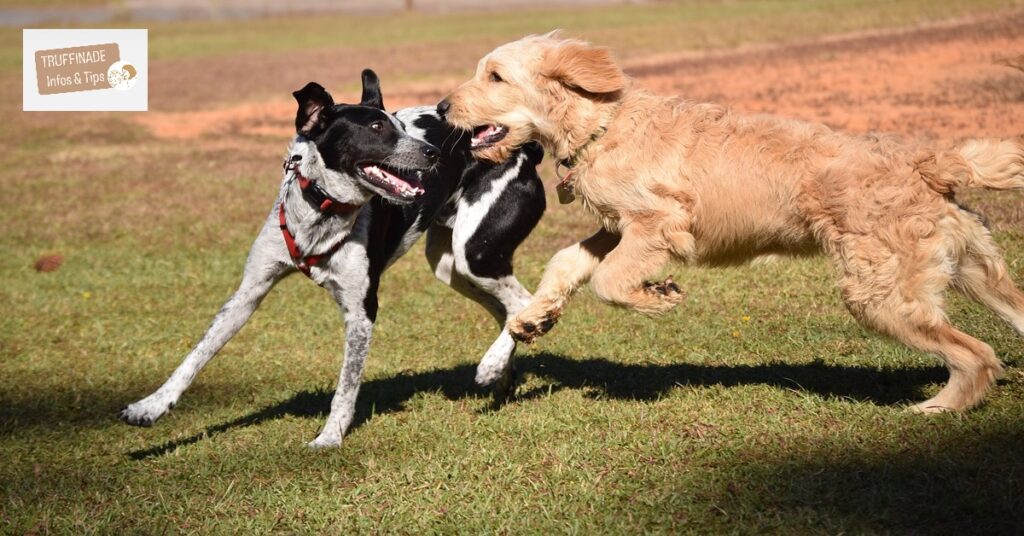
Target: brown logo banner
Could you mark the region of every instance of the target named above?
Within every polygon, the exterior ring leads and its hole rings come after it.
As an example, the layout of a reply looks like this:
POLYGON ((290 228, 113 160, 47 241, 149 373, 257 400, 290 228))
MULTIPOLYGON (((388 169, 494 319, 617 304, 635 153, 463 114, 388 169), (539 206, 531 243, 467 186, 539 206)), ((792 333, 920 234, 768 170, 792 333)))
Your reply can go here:
POLYGON ((106 80, 109 67, 121 59, 118 43, 103 44, 35 51, 35 60, 39 95, 85 91, 100 89, 111 89, 111 84, 106 80))

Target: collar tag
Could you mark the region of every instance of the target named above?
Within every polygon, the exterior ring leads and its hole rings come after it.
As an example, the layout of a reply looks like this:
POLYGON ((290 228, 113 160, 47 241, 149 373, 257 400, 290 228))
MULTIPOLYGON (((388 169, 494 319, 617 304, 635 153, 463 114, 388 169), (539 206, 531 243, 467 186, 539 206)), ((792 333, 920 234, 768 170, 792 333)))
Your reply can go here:
POLYGON ((571 171, 565 175, 556 187, 559 201, 562 205, 571 203, 576 199, 575 190, 575 182, 572 171, 571 171))
POLYGON ((283 164, 283 169, 287 172, 291 172, 297 170, 301 160, 302 156, 298 154, 293 154, 290 158, 285 160, 283 164))

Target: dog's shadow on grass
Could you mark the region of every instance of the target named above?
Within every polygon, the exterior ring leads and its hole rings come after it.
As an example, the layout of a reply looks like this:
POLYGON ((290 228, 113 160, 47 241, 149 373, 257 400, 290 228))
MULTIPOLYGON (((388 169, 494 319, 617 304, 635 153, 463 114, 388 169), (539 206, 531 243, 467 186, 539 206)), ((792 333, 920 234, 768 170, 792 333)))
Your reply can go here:
MULTIPOLYGON (((820 362, 805 364, 774 363, 759 365, 625 364, 602 358, 572 359, 560 355, 541 353, 517 359, 517 368, 520 374, 541 378, 543 385, 527 390, 520 389, 514 401, 523 402, 565 389, 581 389, 590 397, 638 400, 655 400, 676 387, 703 386, 770 385, 823 396, 848 398, 883 405, 891 405, 921 398, 921 386, 945 381, 948 373, 940 367, 882 370, 860 367, 830 365, 820 362)), ((467 364, 450 368, 414 373, 406 373, 365 382, 360 390, 355 417, 351 429, 361 426, 375 414, 402 411, 407 401, 420 392, 439 392, 450 400, 487 395, 488 391, 474 385, 475 365, 467 364)), ((323 388, 300 392, 288 399, 237 419, 209 427, 195 435, 129 453, 132 458, 143 459, 161 455, 219 433, 286 416, 325 418, 334 392, 323 388)))

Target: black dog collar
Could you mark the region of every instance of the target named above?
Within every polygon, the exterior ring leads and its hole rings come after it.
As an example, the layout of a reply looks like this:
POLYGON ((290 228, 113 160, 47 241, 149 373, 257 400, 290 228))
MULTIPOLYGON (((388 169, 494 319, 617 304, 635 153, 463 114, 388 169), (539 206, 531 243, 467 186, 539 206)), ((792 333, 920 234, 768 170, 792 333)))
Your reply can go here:
POLYGON ((297 154, 283 163, 284 170, 292 172, 297 180, 305 198, 315 206, 321 213, 336 214, 347 214, 359 209, 361 205, 341 202, 331 196, 316 182, 309 179, 302 174, 299 168, 302 156, 297 154))

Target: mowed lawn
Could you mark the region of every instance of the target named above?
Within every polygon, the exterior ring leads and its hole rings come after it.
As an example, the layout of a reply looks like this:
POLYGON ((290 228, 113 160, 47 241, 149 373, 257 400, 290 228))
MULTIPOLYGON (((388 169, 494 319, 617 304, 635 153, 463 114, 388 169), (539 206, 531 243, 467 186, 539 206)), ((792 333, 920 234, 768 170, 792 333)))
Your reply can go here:
MULTIPOLYGON (((641 532, 920 533, 1020 533, 1024 525, 1024 341, 987 311, 951 293, 949 310, 956 325, 991 344, 1009 367, 984 405, 968 413, 922 418, 905 407, 935 393, 948 376, 938 359, 906 349, 859 327, 840 304, 832 270, 822 257, 732 268, 670 268, 689 296, 676 311, 656 320, 605 306, 583 291, 548 338, 520 350, 518 366, 524 377, 516 401, 495 409, 488 391, 473 386, 474 366, 498 330, 483 311, 433 279, 419 245, 388 272, 356 422, 338 451, 307 451, 326 415, 342 358, 343 328, 339 311, 323 291, 299 275, 281 282, 247 326, 204 371, 172 412, 151 429, 132 428, 115 419, 118 409, 155 389, 188 352, 237 283, 248 248, 276 194, 287 137, 226 128, 194 138, 158 138, 131 114, 29 114, 20 112, 20 30, 0 30, 0 94, 5 101, 0 132, 0 247, 0 500, 0 533, 629 533, 641 532), (56 253, 64 258, 56 272, 36 272, 35 260, 56 253)), ((631 61, 678 51, 812 39, 832 33, 896 27, 1021 7, 1021 1, 782 0, 765 2, 681 2, 644 7, 496 14, 378 17, 313 16, 247 21, 150 24, 151 110, 211 110, 281 97, 311 78, 352 100, 360 61, 372 65, 384 77, 385 89, 445 91, 497 42, 556 27, 610 45, 631 61)), ((551 253, 593 231, 595 224, 578 206, 560 206, 551 194, 547 215, 515 261, 518 275, 532 289, 551 253)), ((997 221, 1022 222, 1020 192, 969 196, 997 221)), ((1024 281, 1024 229, 1011 224, 995 227, 1015 280, 1024 281)), ((271 131, 292 122, 282 115, 271 131)))

